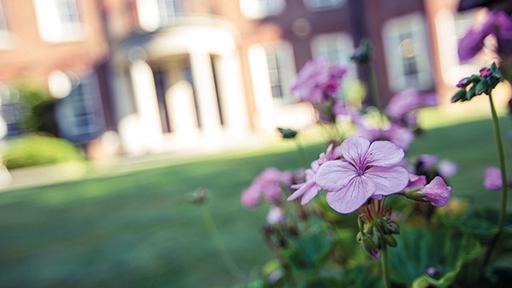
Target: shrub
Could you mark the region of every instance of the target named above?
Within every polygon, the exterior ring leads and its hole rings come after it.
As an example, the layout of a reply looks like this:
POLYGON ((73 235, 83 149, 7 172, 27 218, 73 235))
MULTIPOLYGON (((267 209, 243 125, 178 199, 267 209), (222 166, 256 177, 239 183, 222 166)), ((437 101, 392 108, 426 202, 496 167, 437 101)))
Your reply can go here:
POLYGON ((4 156, 5 165, 9 169, 41 165, 52 164, 75 161, 83 161, 84 158, 81 152, 72 144, 65 140, 53 137, 38 135, 29 135, 9 141, 6 153, 4 156))

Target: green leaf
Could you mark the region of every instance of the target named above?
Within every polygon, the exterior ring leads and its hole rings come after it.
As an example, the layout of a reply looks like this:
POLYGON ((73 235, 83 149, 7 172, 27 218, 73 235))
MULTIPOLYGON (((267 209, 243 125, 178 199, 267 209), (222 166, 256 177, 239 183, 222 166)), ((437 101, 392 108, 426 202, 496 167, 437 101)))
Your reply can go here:
POLYGON ((482 251, 480 245, 476 239, 446 230, 407 229, 401 235, 397 236, 398 247, 389 250, 391 276, 393 281, 405 285, 411 285, 412 282, 414 287, 447 287, 453 283, 458 277, 463 266, 481 255, 482 251), (428 276, 425 272, 431 267, 438 271, 435 276, 428 276))
POLYGON ((295 269, 308 272, 317 270, 328 256, 332 248, 333 241, 327 234, 325 230, 317 228, 307 232, 298 239, 291 241, 284 253, 290 264, 295 269))

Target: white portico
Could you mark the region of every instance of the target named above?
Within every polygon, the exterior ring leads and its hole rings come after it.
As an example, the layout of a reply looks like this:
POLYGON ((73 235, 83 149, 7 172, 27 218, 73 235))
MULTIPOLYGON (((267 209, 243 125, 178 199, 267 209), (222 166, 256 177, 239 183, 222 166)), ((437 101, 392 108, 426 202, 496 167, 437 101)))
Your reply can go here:
POLYGON ((214 18, 195 18, 187 17, 159 30, 133 37, 120 44, 114 59, 114 69, 115 79, 113 87, 115 98, 116 116, 120 138, 127 153, 154 152, 200 146, 213 146, 244 137, 248 130, 248 114, 243 90, 238 51, 236 45, 236 32, 227 24, 214 18))

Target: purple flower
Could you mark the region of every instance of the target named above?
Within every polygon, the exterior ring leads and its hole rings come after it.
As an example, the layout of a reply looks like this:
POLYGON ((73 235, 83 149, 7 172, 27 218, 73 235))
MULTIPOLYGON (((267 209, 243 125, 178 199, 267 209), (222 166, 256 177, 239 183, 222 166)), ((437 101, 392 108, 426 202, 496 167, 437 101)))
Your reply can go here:
POLYGON ((393 96, 386 108, 386 113, 393 119, 399 119, 403 117, 410 112, 417 109, 424 107, 437 105, 437 98, 435 94, 431 94, 421 93, 413 89, 407 89, 393 96))
POLYGON ((509 43, 512 39, 512 17, 502 11, 491 11, 487 16, 487 18, 480 27, 473 27, 467 31, 465 35, 459 40, 458 54, 461 61, 465 62, 475 57, 484 47, 484 40, 490 35, 496 36, 498 45, 498 53, 512 53, 511 48, 501 44, 509 43))
POLYGON ((386 140, 391 142, 403 149, 407 149, 415 138, 414 134, 410 129, 402 127, 393 123, 389 128, 385 129, 368 128, 365 124, 362 125, 358 125, 359 129, 359 136, 365 138, 370 141, 381 140, 386 140))
POLYGON ((423 196, 423 200, 430 202, 434 206, 438 207, 442 207, 447 204, 452 192, 452 188, 446 184, 442 177, 436 176, 431 182, 421 189, 419 193, 423 196))
POLYGON ((287 201, 292 201, 300 197, 301 197, 301 205, 304 205, 311 201, 318 193, 322 189, 316 182, 316 173, 321 166, 328 161, 338 159, 341 155, 341 146, 335 147, 331 144, 327 149, 325 153, 320 154, 319 159, 314 161, 311 166, 311 169, 306 170, 306 181, 300 184, 294 185, 290 188, 297 189, 293 194, 288 197, 287 201))
POLYGON ((336 211, 343 214, 350 213, 356 210, 360 207, 372 196, 381 195, 385 196, 400 192, 406 187, 409 181, 409 176, 408 171, 398 165, 404 157, 404 151, 394 144, 388 141, 376 141, 371 143, 366 139, 359 137, 350 137, 341 144, 343 159, 325 162, 319 169, 316 176, 316 182, 319 186, 327 191, 327 202, 336 211))
POLYGON ((456 85, 457 88, 464 88, 470 83, 469 79, 470 81, 469 77, 466 77, 460 80, 459 81, 456 85))
POLYGON ((458 46, 458 54, 460 61, 465 62, 469 61, 473 58, 483 49, 484 45, 483 40, 489 35, 485 35, 475 28, 470 28, 466 33, 459 41, 458 46))
POLYGON ((480 76, 484 78, 489 78, 493 73, 491 69, 487 67, 483 68, 479 71, 480 76))
POLYGON ((263 196, 266 201, 275 204, 279 204, 282 200, 283 196, 282 191, 282 187, 290 187, 293 176, 291 172, 282 172, 274 168, 267 168, 259 175, 254 179, 250 187, 249 187, 242 193, 241 202, 245 207, 252 208, 256 207, 259 203, 261 196, 263 196))
POLYGON ((273 206, 269 211, 266 217, 268 224, 273 225, 284 223, 286 220, 286 216, 282 208, 281 208, 277 206, 273 206))
POLYGON ((434 155, 428 154, 423 154, 418 157, 418 162, 420 162, 423 168, 427 169, 428 170, 435 168, 435 166, 438 160, 438 157, 434 155))
POLYGON ((489 190, 493 191, 497 191, 501 190, 503 183, 500 169, 496 167, 488 167, 485 169, 484 178, 484 187, 489 190))
POLYGON ((295 80, 291 86, 291 91, 296 94, 301 101, 309 102, 315 104, 320 104, 322 103, 331 96, 335 96, 339 89, 342 78, 346 75, 347 71, 345 67, 338 65, 334 65, 327 67, 326 63, 321 59, 313 60, 307 62, 298 74, 295 80))
POLYGON ((413 132, 410 129, 398 126, 399 125, 392 124, 388 129, 384 131, 384 139, 388 140, 395 144, 401 148, 404 149, 408 149, 410 145, 413 141, 415 137, 413 132))
POLYGON ((458 169, 458 167, 454 162, 446 160, 443 160, 439 162, 438 169, 438 173, 444 178, 448 178, 453 176, 457 173, 458 169))

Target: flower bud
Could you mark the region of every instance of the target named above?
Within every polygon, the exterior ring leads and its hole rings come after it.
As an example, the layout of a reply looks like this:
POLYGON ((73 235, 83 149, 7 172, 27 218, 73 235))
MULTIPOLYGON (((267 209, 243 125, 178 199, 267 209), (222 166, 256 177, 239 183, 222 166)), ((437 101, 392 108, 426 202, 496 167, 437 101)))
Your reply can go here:
POLYGON ((391 247, 395 247, 397 246, 397 242, 393 235, 385 235, 384 238, 386 244, 391 247))

